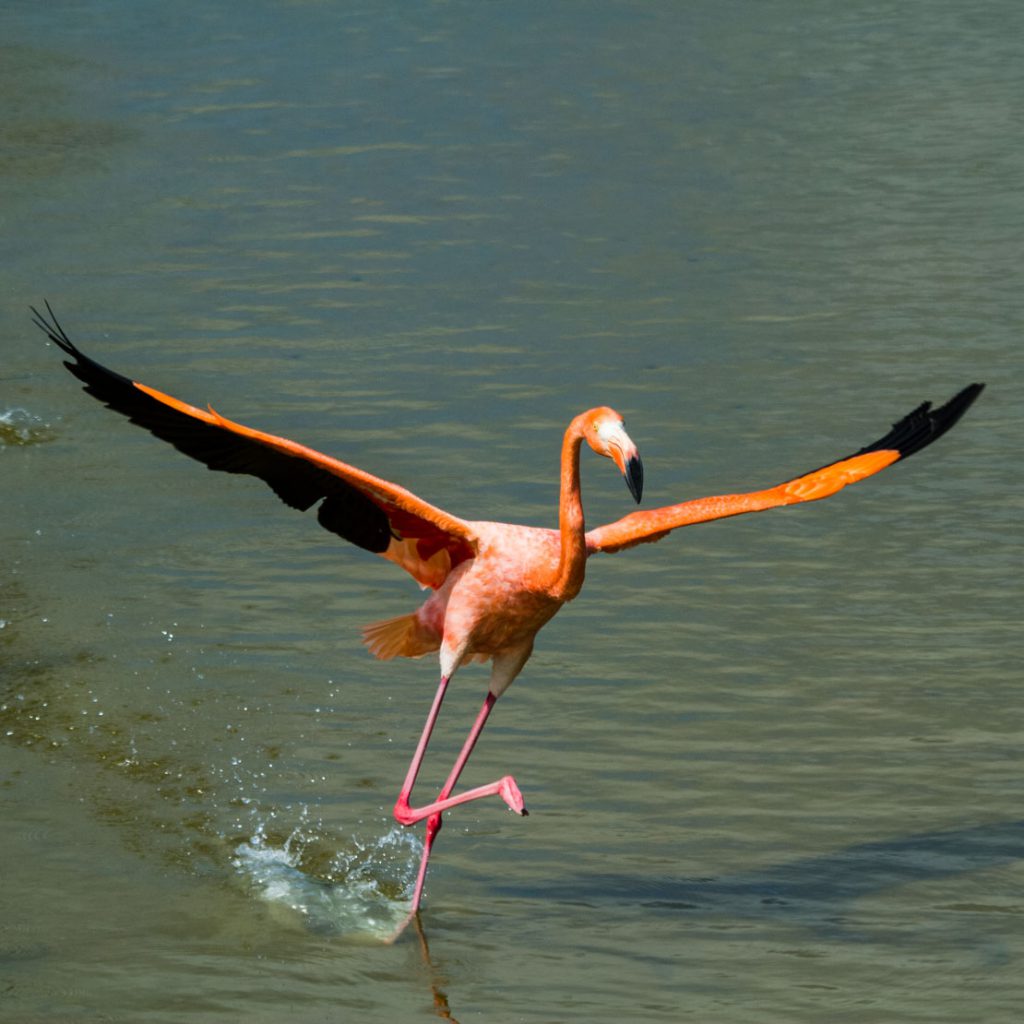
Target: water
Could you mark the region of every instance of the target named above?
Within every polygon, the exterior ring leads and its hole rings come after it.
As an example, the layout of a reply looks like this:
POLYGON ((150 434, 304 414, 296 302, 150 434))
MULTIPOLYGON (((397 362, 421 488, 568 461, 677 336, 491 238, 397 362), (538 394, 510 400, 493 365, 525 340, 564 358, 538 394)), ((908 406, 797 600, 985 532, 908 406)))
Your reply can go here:
MULTIPOLYGON (((1020 715, 1019 289, 1021 13, 1012 3, 853 4, 253 5, 109 4, 8 4, 2 19, 4 364, 0 382, 0 728, 3 792, 0 1018, 13 1020, 484 1021, 1016 1021, 1022 994, 1020 715), (976 378, 990 387, 958 428, 930 450, 825 503, 706 526, 590 564, 585 592, 546 629, 523 676, 501 701, 466 774, 470 785, 515 772, 532 814, 524 820, 483 802, 450 814, 433 861, 421 934, 380 942, 408 899, 419 839, 395 827, 389 812, 436 682, 433 662, 377 663, 360 647, 359 626, 413 608, 420 593, 386 563, 344 546, 254 482, 207 473, 84 397, 26 317, 45 296, 86 351, 153 386, 365 466, 464 516, 552 524, 560 433, 575 411, 602 402, 620 409, 646 460, 645 506, 772 484, 861 447, 924 397, 939 400, 976 378)), ((467 668, 454 685, 423 782, 439 784, 482 697, 486 675, 467 668)), ((588 523, 617 518, 631 506, 621 481, 591 457, 583 467, 588 523)))

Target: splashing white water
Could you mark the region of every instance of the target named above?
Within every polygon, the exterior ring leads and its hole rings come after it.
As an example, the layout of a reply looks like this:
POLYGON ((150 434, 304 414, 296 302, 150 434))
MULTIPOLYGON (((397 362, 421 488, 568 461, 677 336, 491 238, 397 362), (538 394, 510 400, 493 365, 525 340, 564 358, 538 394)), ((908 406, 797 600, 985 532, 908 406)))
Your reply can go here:
POLYGON ((421 846, 418 838, 397 827, 368 842, 350 838, 349 847, 333 856, 326 879, 309 876, 301 867, 302 854, 310 835, 296 828, 281 847, 269 844, 262 825, 249 840, 238 845, 232 862, 261 899, 313 932, 365 937, 380 940, 389 939, 408 915, 421 846))
POLYGON ((12 408, 0 412, 0 449, 9 446, 21 446, 51 440, 54 435, 49 426, 39 417, 22 408, 12 408))

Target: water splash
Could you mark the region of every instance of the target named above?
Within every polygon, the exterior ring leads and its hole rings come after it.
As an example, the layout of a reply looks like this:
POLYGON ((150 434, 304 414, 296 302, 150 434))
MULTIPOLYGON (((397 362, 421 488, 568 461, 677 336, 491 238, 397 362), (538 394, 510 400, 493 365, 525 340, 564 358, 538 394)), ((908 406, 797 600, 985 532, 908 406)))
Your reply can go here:
POLYGON ((390 938, 409 913, 421 846, 419 838, 397 827, 367 842, 350 837, 347 848, 336 852, 329 860, 326 870, 313 875, 305 864, 306 852, 311 843, 324 839, 300 828, 293 831, 281 845, 275 845, 267 836, 264 825, 259 825, 253 835, 236 847, 233 864, 260 898, 288 919, 316 933, 384 940, 390 938))
POLYGON ((4 447, 23 446, 52 440, 55 434, 43 420, 22 408, 13 408, 0 412, 0 450, 4 447))

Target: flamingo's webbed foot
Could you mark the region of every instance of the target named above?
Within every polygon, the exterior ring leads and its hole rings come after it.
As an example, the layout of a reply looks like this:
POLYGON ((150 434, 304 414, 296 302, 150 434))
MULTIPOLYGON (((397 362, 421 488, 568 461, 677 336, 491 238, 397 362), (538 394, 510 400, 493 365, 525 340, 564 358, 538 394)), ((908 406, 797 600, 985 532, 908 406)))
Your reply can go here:
POLYGON ((498 794, 512 811, 522 816, 527 814, 523 797, 513 777, 508 775, 492 783, 469 790, 455 796, 447 796, 444 790, 437 801, 418 808, 409 807, 407 791, 400 794, 393 811, 396 821, 403 826, 409 826, 459 805, 498 794))
POLYGON ((524 799, 515 780, 510 774, 499 780, 499 794, 512 812, 522 816, 528 816, 529 812, 526 808, 524 799))

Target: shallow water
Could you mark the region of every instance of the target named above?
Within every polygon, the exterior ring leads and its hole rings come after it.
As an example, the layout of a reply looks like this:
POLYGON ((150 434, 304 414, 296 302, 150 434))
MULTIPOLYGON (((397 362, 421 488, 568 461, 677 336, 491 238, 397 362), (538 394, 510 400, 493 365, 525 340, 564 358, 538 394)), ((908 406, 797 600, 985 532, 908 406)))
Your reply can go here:
MULTIPOLYGON (((211 3, 193 11, 113 3, 8 5, 2 31, 4 289, 0 383, 0 729, 5 826, 1 832, 0 1017, 14 1021, 346 1020, 807 1022, 1017 1020, 1022 991, 1021 649, 1019 447, 1022 25, 1016 5, 750 4, 368 5, 211 3), (377 663, 360 646, 359 626, 412 608, 420 593, 386 563, 343 545, 251 481, 207 473, 85 397, 29 322, 25 306, 46 299, 91 355, 158 388, 367 467, 466 517, 554 523, 559 434, 575 411, 600 402, 619 408, 646 461, 645 506, 769 485, 860 448, 918 402, 984 379, 990 388, 954 432, 926 452, 825 503, 709 525, 590 564, 585 592, 544 631, 524 675, 502 700, 466 775, 472 785, 514 771, 532 814, 523 820, 483 802, 450 814, 433 860, 421 935, 380 942, 407 899, 419 839, 393 825, 389 811, 436 683, 433 661, 377 663)), ((474 667, 457 678, 423 781, 440 781, 483 695, 486 676, 474 667)), ((617 476, 591 458, 583 466, 588 523, 630 510, 617 476)))

